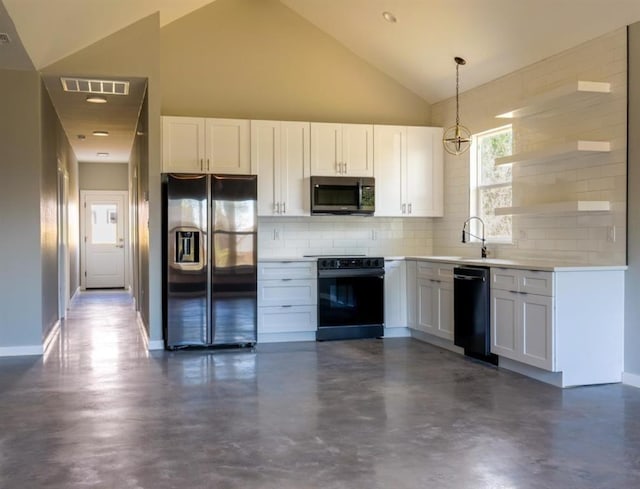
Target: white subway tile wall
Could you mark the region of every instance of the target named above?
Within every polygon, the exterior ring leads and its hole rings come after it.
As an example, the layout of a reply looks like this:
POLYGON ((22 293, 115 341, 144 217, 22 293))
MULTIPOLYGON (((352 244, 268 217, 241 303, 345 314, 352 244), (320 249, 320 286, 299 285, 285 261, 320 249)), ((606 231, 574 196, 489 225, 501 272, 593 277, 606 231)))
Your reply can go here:
POLYGON ((433 248, 433 222, 428 218, 385 218, 350 216, 315 216, 311 217, 283 218, 259 217, 258 248, 258 258, 299 257, 305 255, 340 254, 348 255, 361 254, 372 256, 416 256, 431 255, 433 248))
MULTIPOLYGON (((498 258, 529 259, 589 265, 624 264, 626 257, 626 29, 620 29, 469 91, 464 91, 464 73, 461 74, 460 121, 475 133, 512 123, 514 130, 514 153, 524 152, 578 139, 611 141, 611 152, 560 159, 548 162, 513 165, 514 205, 584 200, 606 200, 611 202, 611 212, 513 216, 513 244, 489 244, 490 254, 498 258), (553 109, 537 116, 515 119, 496 119, 495 115, 526 104, 535 95, 578 80, 611 82, 611 93, 574 103, 559 100, 553 109)), ((468 216, 469 200, 469 153, 456 157, 445 154, 444 169, 444 218, 434 220, 433 254, 476 256, 477 244, 460 244, 461 225, 468 216)), ((432 106, 432 125, 447 127, 455 123, 455 99, 449 99, 432 106)), ((468 59, 469 66, 473 65, 474 59, 468 59)))

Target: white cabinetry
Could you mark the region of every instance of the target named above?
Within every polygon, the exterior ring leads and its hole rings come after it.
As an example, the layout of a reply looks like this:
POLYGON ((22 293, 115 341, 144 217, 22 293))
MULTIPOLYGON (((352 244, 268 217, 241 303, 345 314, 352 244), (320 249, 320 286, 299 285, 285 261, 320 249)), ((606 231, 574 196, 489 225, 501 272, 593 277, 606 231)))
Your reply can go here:
POLYGON ((406 272, 407 282, 406 286, 407 294, 407 324, 410 329, 417 329, 417 260, 406 260, 406 272))
POLYGON ((309 216, 309 185, 310 163, 309 143, 310 127, 308 122, 251 121, 251 173, 258 175, 258 215, 263 216, 283 215, 294 216, 309 216))
POLYGON ((374 130, 374 158, 376 185, 376 216, 392 216, 431 217, 443 215, 443 177, 442 128, 375 125, 374 130))
POLYGON ((250 125, 248 120, 202 118, 167 116, 162 116, 162 122, 163 172, 248 174, 250 170, 250 125))
POLYGON ((407 266, 405 260, 385 260, 384 299, 385 336, 397 334, 388 330, 407 327, 407 266))
POLYGON ((373 176, 373 126, 364 124, 312 123, 311 124, 311 174, 322 176, 373 176))
POLYGON ((303 341, 314 340, 317 327, 317 274, 315 261, 284 261, 280 262, 261 262, 258 266, 258 342, 291 341, 303 341))
POLYGON ((492 353, 536 367, 547 370, 554 370, 554 354, 553 347, 554 323, 553 276, 553 272, 491 268, 491 323, 492 353))
POLYGON ((491 292, 492 306, 491 317, 492 351, 500 356, 500 367, 504 367, 561 387, 618 382, 622 380, 623 362, 624 308, 624 267, 559 269, 553 272, 491 267, 491 292))
POLYGON ((449 340, 453 340, 453 272, 454 264, 418 261, 416 267, 417 296, 416 300, 417 312, 414 326, 409 325, 422 332, 427 333, 449 340))

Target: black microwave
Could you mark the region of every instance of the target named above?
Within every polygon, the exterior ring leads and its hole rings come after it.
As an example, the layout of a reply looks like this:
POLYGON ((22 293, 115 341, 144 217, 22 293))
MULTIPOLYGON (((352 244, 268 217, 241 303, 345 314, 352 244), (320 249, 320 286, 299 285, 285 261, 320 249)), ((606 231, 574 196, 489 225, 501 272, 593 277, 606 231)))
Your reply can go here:
POLYGON ((375 208, 375 179, 370 177, 349 177, 311 176, 311 215, 338 214, 373 215, 375 208))

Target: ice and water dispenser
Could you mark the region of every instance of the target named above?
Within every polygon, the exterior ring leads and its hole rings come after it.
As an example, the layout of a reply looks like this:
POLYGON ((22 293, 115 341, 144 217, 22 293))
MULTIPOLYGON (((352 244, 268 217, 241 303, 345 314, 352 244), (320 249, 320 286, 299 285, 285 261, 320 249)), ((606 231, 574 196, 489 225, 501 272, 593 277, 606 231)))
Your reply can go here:
POLYGON ((201 243, 202 238, 200 230, 180 228, 175 230, 174 263, 181 268, 198 269, 203 266, 201 255, 202 250, 201 243))

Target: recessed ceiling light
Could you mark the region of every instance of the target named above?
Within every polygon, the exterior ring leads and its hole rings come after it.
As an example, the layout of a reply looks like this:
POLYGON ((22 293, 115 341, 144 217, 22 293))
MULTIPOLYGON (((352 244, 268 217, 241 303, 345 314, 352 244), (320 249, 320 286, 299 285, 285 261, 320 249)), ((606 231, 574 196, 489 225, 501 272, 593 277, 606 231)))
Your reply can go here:
POLYGON ((397 21, 397 19, 394 14, 388 11, 384 11, 382 14, 383 19, 390 23, 396 23, 397 21))
POLYGON ((107 101, 106 97, 95 95, 91 95, 86 98, 86 101, 90 103, 101 104, 107 103, 107 101))
POLYGON ((109 132, 108 131, 100 130, 96 130, 95 132, 94 130, 92 134, 95 136, 109 136, 109 132))
POLYGON ((109 153, 107 152, 98 152, 97 155, 99 157, 108 157, 109 155, 109 153))

